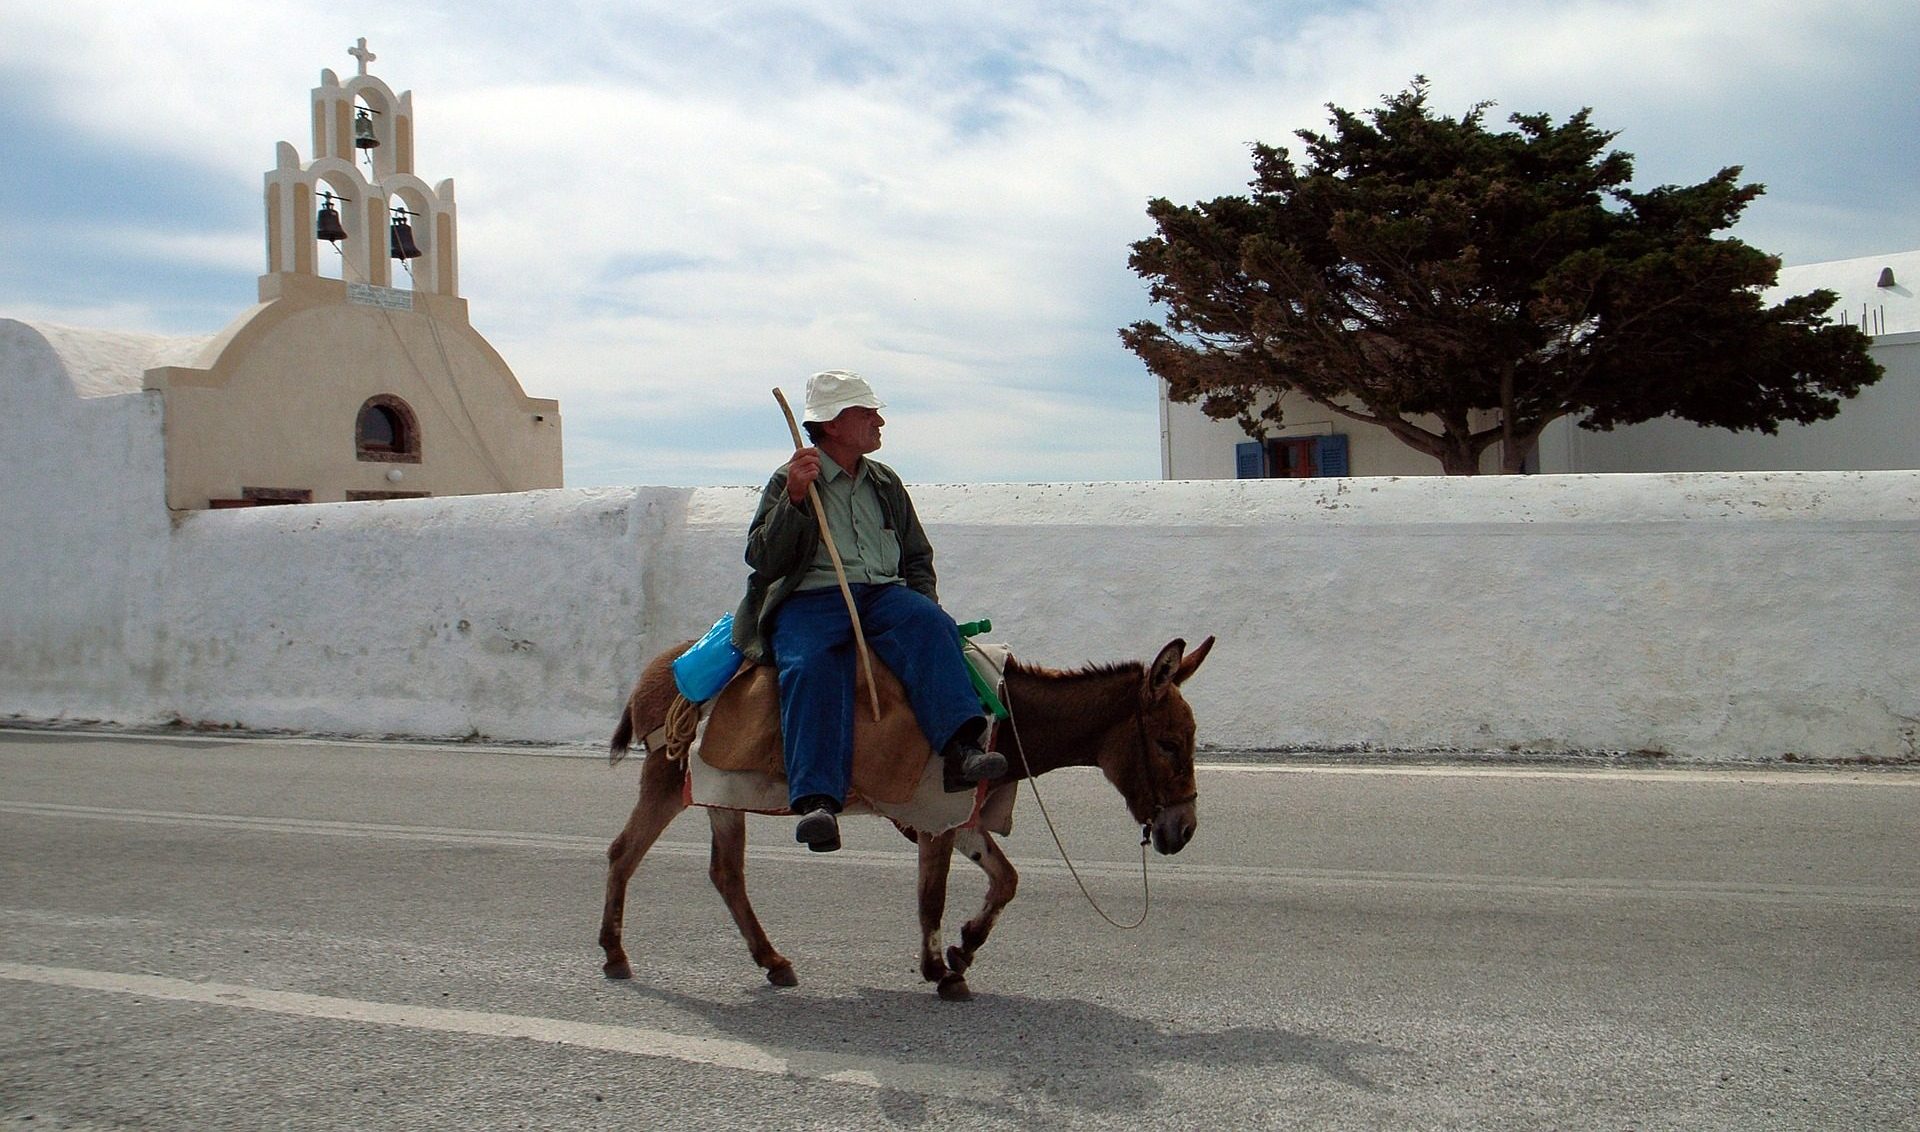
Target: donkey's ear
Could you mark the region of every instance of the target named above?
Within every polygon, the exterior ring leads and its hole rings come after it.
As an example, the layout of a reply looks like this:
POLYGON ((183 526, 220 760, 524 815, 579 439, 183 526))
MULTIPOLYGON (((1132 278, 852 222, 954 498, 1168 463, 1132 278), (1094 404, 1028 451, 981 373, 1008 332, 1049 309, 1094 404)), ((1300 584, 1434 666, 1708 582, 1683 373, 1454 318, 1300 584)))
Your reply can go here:
POLYGON ((1149 668, 1149 691, 1157 697, 1178 682, 1185 646, 1184 640, 1176 638, 1163 648, 1149 668))
POLYGON ((1210 635, 1189 655, 1182 660, 1172 681, 1175 685, 1181 684, 1193 674, 1204 660, 1215 643, 1215 637, 1210 635))

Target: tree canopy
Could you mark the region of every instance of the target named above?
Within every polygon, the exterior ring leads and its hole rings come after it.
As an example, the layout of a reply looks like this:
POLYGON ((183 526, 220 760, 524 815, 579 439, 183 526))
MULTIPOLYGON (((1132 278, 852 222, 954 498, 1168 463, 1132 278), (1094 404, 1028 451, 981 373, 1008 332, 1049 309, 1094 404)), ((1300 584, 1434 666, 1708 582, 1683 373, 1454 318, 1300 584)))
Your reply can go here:
POLYGON ((1121 337, 1182 403, 1198 400, 1209 417, 1234 418, 1255 438, 1283 422, 1276 394, 1294 390, 1351 419, 1381 426, 1455 475, 1474 473, 1488 447, 1503 442, 1503 470, 1516 473, 1548 423, 1570 413, 1596 431, 1667 416, 1713 426, 1774 432, 1783 420, 1805 423, 1834 416, 1841 402, 1881 376, 1861 332, 1826 318, 1837 296, 1821 290, 1766 306, 1760 292, 1775 283, 1780 260, 1721 232, 1764 190, 1731 166, 1697 185, 1631 190, 1633 163, 1582 110, 1556 125, 1547 114, 1513 114, 1511 131, 1488 130, 1483 103, 1456 120, 1432 112, 1424 77, 1362 115, 1329 104, 1332 132, 1297 131, 1307 162, 1298 166, 1287 149, 1254 143, 1252 192, 1185 206, 1154 198, 1147 208, 1159 234, 1133 244, 1129 263, 1166 315, 1122 329, 1121 337))

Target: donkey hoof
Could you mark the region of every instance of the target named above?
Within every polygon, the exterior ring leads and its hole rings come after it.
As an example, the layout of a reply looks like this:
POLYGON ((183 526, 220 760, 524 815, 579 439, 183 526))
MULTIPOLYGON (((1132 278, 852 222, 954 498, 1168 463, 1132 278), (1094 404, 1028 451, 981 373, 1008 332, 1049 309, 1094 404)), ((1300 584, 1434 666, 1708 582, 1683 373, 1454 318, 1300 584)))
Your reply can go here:
POLYGON ((632 978, 632 971, 629 963, 625 958, 609 961, 602 966, 605 977, 616 980, 627 980, 632 978))
POLYGON ((766 977, 770 984, 779 987, 794 987, 798 985, 799 981, 790 964, 784 963, 767 968, 766 977))
POLYGON ((971 991, 963 975, 955 973, 943 977, 939 982, 937 991, 940 998, 949 1001, 969 1001, 972 997, 971 991))
POLYGON ((971 955, 956 945, 947 947, 946 958, 947 967, 955 974, 962 974, 971 966, 971 955))

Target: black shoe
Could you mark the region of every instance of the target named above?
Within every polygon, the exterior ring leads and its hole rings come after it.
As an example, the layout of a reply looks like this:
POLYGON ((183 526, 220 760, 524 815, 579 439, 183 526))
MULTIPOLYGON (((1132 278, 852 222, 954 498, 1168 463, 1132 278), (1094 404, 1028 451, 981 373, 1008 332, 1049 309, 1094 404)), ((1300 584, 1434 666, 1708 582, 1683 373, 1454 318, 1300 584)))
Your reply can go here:
POLYGON ((831 852, 841 849, 841 841, 834 809, 829 800, 820 798, 807 798, 795 804, 794 809, 804 814, 796 826, 795 839, 815 852, 831 852))
POLYGON ((970 741, 960 741, 950 745, 948 753, 943 756, 943 784, 945 792, 954 793, 972 789, 976 783, 998 779, 1008 772, 1008 764, 1005 756, 997 752, 984 750, 970 741))

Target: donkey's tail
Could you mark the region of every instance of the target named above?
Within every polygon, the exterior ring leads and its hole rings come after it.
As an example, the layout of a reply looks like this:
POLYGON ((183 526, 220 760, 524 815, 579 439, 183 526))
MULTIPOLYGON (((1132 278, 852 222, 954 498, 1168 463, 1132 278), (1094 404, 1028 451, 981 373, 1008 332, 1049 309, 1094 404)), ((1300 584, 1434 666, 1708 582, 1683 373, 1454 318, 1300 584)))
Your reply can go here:
POLYGON ((617 765, 628 753, 634 736, 630 705, 625 705, 623 709, 617 726, 609 745, 609 766, 617 765))
MULTIPOLYGON (((686 641, 658 655, 648 663, 625 703, 615 731, 609 745, 609 765, 616 765, 624 758, 635 741, 640 741, 651 751, 656 744, 655 733, 663 723, 673 720, 674 701, 680 699, 671 669, 672 662, 694 642, 686 641)), ((687 739, 679 746, 683 753, 693 734, 693 727, 682 727, 687 739)), ((697 725, 698 715, 696 710, 691 718, 697 725)))

